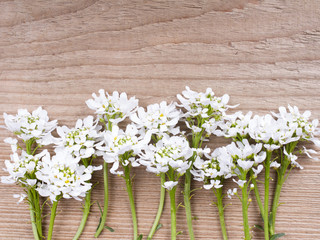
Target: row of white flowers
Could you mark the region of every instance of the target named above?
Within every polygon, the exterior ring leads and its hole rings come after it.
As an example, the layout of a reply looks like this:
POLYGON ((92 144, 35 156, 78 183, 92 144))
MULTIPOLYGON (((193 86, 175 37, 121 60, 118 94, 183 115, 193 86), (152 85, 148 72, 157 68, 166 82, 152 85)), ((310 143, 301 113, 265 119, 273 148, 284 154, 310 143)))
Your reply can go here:
MULTIPOLYGON (((218 98, 210 88, 203 92, 195 92, 186 86, 186 90, 176 96, 181 103, 163 101, 159 104, 149 105, 146 109, 138 106, 138 101, 135 97, 128 98, 127 94, 115 92, 111 95, 101 89, 98 96, 93 93, 92 98, 86 101, 87 106, 95 112, 96 118, 92 116, 77 120, 75 127, 58 126, 56 120, 50 122, 46 111, 40 107, 31 113, 21 108, 16 115, 4 114, 5 127, 17 137, 4 139, 6 143, 11 145, 12 151, 11 160, 5 160, 5 169, 9 175, 1 178, 2 183, 16 183, 27 189, 35 189, 41 196, 50 198, 53 203, 61 198, 72 198, 81 200, 92 187, 91 179, 93 171, 102 169, 102 166, 92 167, 92 160, 97 156, 101 156, 106 163, 111 164, 110 173, 123 176, 125 167, 145 166, 147 171, 158 175, 167 173, 167 181, 161 186, 170 191, 176 187, 179 178, 190 171, 196 181, 202 181, 205 189, 219 189, 223 187, 225 179, 231 178, 242 189, 252 182, 266 166, 266 160, 269 156, 268 168, 280 169, 283 164, 287 164, 284 159, 288 160, 291 167, 303 168, 298 161, 297 152, 305 153, 310 157, 317 152, 301 145, 300 142, 312 141, 316 146, 320 146, 318 120, 311 120, 311 111, 300 112, 296 106, 280 107, 278 113, 273 112, 262 116, 239 112, 228 114, 227 109, 238 107, 229 105, 229 96, 226 94, 218 98), (211 135, 233 139, 229 145, 212 150, 202 145, 208 141, 211 135), (47 149, 41 149, 51 143, 54 147, 54 154, 52 157, 47 149), (188 130, 182 132, 178 124, 183 121, 188 130), (120 126, 125 119, 130 120, 124 130, 120 126), (270 157, 278 153, 282 153, 283 159, 270 157), (51 136, 55 130, 58 137, 51 136), (20 138, 25 146, 18 142, 20 138)), ((229 197, 237 193, 236 188, 227 192, 229 197)))

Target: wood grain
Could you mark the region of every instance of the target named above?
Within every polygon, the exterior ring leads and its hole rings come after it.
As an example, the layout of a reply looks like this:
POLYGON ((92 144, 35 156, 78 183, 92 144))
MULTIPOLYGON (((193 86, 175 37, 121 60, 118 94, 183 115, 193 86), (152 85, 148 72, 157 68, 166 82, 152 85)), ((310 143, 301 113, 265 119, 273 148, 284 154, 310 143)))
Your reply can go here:
MULTIPOLYGON (((284 0, 212 0, 157 1, 139 0, 104 1, 84 0, 28 1, 17 0, 13 1, 0 1, 0 112, 15 113, 18 108, 27 108, 32 110, 41 105, 48 111, 52 119, 58 119, 60 124, 74 125, 76 119, 93 113, 83 102, 102 87, 109 92, 114 90, 125 91, 131 96, 135 95, 143 106, 163 100, 176 101, 175 95, 183 90, 186 85, 198 91, 204 91, 206 87, 211 87, 217 95, 230 94, 232 104, 240 103, 240 110, 262 114, 286 104, 296 105, 303 110, 311 109, 315 118, 320 118, 320 2, 315 0, 288 1, 284 0)), ((286 232, 285 240, 319 239, 320 233, 320 164, 301 155, 301 163, 306 169, 293 171, 283 189, 281 199, 285 204, 280 207, 278 218, 278 232, 286 232)), ((18 187, 0 183, 0 239, 32 239, 28 208, 25 204, 17 205, 11 194, 22 192, 18 187)), ((128 199, 125 190, 125 184, 121 178, 112 175, 110 182, 111 194, 107 225, 115 229, 114 233, 105 230, 100 239, 131 239, 131 219, 128 199)), ((135 169, 136 176, 134 188, 140 233, 147 234, 156 212, 159 194, 159 179, 141 169, 135 169)), ((192 200, 193 214, 198 218, 194 222, 196 239, 221 239, 217 210, 209 204, 213 201, 212 191, 199 190, 192 200)), ((53 239, 72 239, 81 218, 81 203, 74 200, 64 200, 59 204, 53 239)), ((240 202, 235 198, 227 201, 226 218, 230 240, 242 239, 240 202)), ((154 239, 170 239, 170 209, 167 198, 161 223, 165 226, 158 231, 154 239)), ((92 239, 99 219, 99 210, 95 203, 82 239, 92 239)), ((178 239, 188 239, 184 211, 181 207, 178 211, 178 229, 184 232, 178 239)), ((5 175, 3 161, 9 157, 10 149, 6 144, 0 144, 0 175, 5 175)), ((262 224, 257 212, 257 206, 254 202, 250 207, 250 224, 262 224)), ((93 199, 101 203, 103 199, 103 187, 100 183, 94 190, 93 199)), ((214 147, 228 142, 216 137, 209 146, 214 147)), ((263 239, 263 233, 253 229, 253 239, 263 239)), ((5 130, 0 128, 0 143, 5 137, 12 136, 5 130)), ((95 174, 94 181, 102 182, 102 172, 95 174)), ((49 223, 46 217, 45 231, 49 223)), ((177 201, 183 201, 180 194, 177 201)), ((235 186, 230 182, 227 187, 235 186)), ((194 187, 201 186, 195 182, 194 187)), ((1 116, 0 124, 4 124, 1 116)))

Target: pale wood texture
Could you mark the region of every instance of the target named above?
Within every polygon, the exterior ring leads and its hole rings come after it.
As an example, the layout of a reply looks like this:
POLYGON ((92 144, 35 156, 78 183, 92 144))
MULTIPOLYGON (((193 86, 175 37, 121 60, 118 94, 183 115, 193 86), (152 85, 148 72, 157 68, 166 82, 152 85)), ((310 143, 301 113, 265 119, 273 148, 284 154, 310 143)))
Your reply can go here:
MULTIPOLYGON (((259 0, 169 1, 101 1, 85 0, 29 1, 18 0, 14 1, 0 1, 0 112, 15 113, 18 108, 27 108, 32 110, 41 105, 48 111, 51 119, 58 119, 60 124, 74 125, 76 119, 93 113, 83 102, 99 89, 124 91, 139 98, 141 107, 164 100, 175 101, 175 95, 183 90, 186 85, 203 92, 209 86, 219 95, 230 93, 232 104, 240 103, 240 110, 262 114, 286 104, 298 105, 302 110, 312 110, 314 118, 320 118, 320 40, 320 4, 318 0, 292 1, 259 0)), ((320 239, 320 163, 302 156, 300 160, 305 169, 301 171, 294 170, 283 188, 281 199, 285 204, 280 207, 277 220, 279 232, 287 232, 285 239, 320 239)), ((0 184, 0 239, 32 239, 28 208, 25 203, 18 205, 12 195, 22 190, 15 186, 0 184)), ((110 179, 110 205, 107 224, 116 230, 113 234, 106 229, 100 239, 131 239, 131 216, 123 179, 113 175, 110 179)), ((136 174, 134 189, 140 233, 146 235, 152 223, 157 208, 159 192, 159 179, 141 168, 134 170, 136 174)), ((211 191, 199 190, 192 200, 193 214, 199 219, 194 221, 195 239, 221 239, 217 211, 210 203, 214 198, 211 191)), ((59 213, 54 230, 54 239, 71 239, 77 228, 81 218, 81 203, 74 200, 62 200, 58 208, 59 213)), ((226 219, 230 240, 242 239, 240 202, 235 198, 224 202, 231 205, 226 208, 226 219)), ((99 210, 95 203, 81 239, 92 239, 99 219, 99 210)), ((167 199, 161 223, 165 226, 156 233, 155 239, 170 239, 170 226, 169 203, 167 199)), ((4 160, 9 158, 10 148, 2 142, 4 138, 13 135, 0 128, 0 175, 4 175, 4 160)), ((184 211, 181 207, 178 211, 178 229, 184 232, 178 239, 188 239, 184 211)), ((254 202, 250 207, 250 224, 262 224, 257 212, 257 206, 254 202)), ((102 203, 103 184, 94 188, 93 199, 102 203)), ((213 147, 229 142, 221 139, 211 139, 217 143, 209 145, 213 147)), ((253 230, 253 239, 264 239, 261 232, 253 230)), ((93 180, 102 182, 102 172, 97 172, 93 180)), ((178 202, 183 200, 179 194, 178 202)), ((1 116, 0 124, 4 124, 1 116)), ((234 186, 231 182, 228 187, 234 186)))

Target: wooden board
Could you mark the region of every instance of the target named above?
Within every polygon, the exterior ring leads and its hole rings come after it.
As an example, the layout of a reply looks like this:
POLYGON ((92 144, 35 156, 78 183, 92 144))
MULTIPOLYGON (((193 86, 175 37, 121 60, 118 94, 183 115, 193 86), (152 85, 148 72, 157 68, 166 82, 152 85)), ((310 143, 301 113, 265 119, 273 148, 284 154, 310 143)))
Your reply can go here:
MULTIPOLYGON (((60 124, 72 126, 78 118, 93 114, 84 103, 95 92, 102 88, 110 92, 114 90, 123 91, 140 99, 140 105, 144 106, 164 100, 175 101, 175 95, 183 90, 186 85, 198 91, 204 91, 206 87, 211 87, 217 95, 230 94, 232 104, 240 103, 239 109, 245 112, 251 110, 259 115, 287 104, 296 105, 303 110, 311 110, 315 118, 320 118, 320 2, 315 0, 289 1, 259 0, 167 1, 132 0, 128 1, 61 0, 51 1, 1 1, 0 2, 0 112, 15 113, 18 108, 34 109, 40 105, 48 111, 51 119, 58 119, 60 124)), ((301 171, 294 170, 283 188, 281 199, 285 204, 281 205, 277 219, 278 231, 288 233, 283 239, 320 239, 320 163, 302 156, 300 160, 305 169, 301 171)), ((0 183, 0 239, 32 239, 28 207, 24 204, 17 205, 12 195, 22 191, 18 187, 0 183)), ((110 205, 107 222, 116 232, 104 231, 100 239, 131 239, 132 234, 130 209, 123 179, 113 175, 110 179, 110 205)), ((140 233, 147 234, 156 212, 159 194, 159 179, 141 168, 134 170, 136 174, 134 189, 140 233)), ((211 203, 214 199, 212 191, 198 190, 192 201, 196 239, 221 239, 217 210, 211 203)), ((81 202, 73 200, 63 200, 59 204, 53 239, 72 239, 81 218, 81 202)), ((230 240, 242 239, 242 223, 239 199, 226 200, 226 220, 230 240)), ((92 239, 99 219, 99 209, 95 203, 81 239, 92 239)), ((154 239, 170 239, 170 209, 167 198, 161 223, 165 226, 157 232, 154 239)), ((9 158, 10 148, 2 142, 5 137, 12 136, 8 131, 0 128, 0 175, 4 175, 4 160, 9 158)), ((95 173, 94 180, 101 183, 94 188, 93 199, 101 203, 103 199, 102 172, 95 173)), ((184 211, 182 207, 178 211, 178 231, 184 231, 177 239, 188 239, 184 211)), ((257 213, 257 206, 254 202, 250 207, 250 225, 261 224, 261 220, 257 213)), ((212 148, 228 142, 217 138, 210 143, 212 148)), ((263 239, 263 233, 253 229, 253 239, 263 239)), ((48 221, 46 217, 44 231, 48 229, 48 221)), ((180 194, 176 201, 183 201, 180 194)), ((226 188, 235 186, 230 182, 226 188)), ((195 188, 201 185, 194 183, 195 188)))

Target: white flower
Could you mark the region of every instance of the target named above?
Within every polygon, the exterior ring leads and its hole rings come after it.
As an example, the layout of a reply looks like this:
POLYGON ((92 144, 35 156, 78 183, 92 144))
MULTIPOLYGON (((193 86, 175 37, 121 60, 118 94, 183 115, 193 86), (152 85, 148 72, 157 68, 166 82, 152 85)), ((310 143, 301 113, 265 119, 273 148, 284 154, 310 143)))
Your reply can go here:
POLYGON ((309 158, 316 160, 320 160, 318 158, 310 155, 311 154, 317 154, 317 152, 315 150, 311 149, 305 149, 307 148, 303 146, 303 151, 302 152, 306 154, 309 158))
POLYGON ((231 106, 227 105, 230 97, 226 94, 221 97, 216 97, 214 93, 211 88, 207 88, 206 93, 192 91, 189 87, 186 87, 186 90, 182 92, 182 95, 178 94, 177 97, 181 103, 181 106, 185 108, 188 111, 185 113, 185 117, 194 117, 199 115, 203 118, 207 118, 213 115, 213 114, 222 115, 222 112, 224 112, 231 106))
POLYGON ((18 202, 16 203, 18 204, 22 202, 23 202, 23 200, 28 196, 25 194, 13 194, 14 199, 15 198, 19 198, 18 202))
POLYGON ((204 188, 208 190, 212 188, 213 187, 217 189, 222 187, 223 185, 219 183, 221 183, 220 180, 210 180, 210 184, 204 184, 204 188))
POLYGON ((232 106, 227 105, 230 97, 226 94, 221 97, 217 97, 214 93, 211 88, 207 88, 206 93, 193 91, 188 87, 186 87, 186 90, 182 92, 182 95, 178 94, 177 97, 182 104, 178 106, 185 108, 186 112, 183 114, 187 127, 193 131, 193 133, 197 133, 205 130, 207 134, 207 137, 212 134, 219 135, 221 131, 216 129, 222 123, 227 109, 232 107, 232 106))
POLYGON ((189 121, 185 121, 187 127, 193 131, 191 132, 197 133, 201 132, 202 128, 200 128, 194 125, 190 126, 191 125, 187 122, 189 121))
POLYGON ((254 155, 254 162, 255 164, 259 164, 263 162, 266 158, 266 152, 263 151, 263 152, 258 153, 260 154, 254 155))
POLYGON ((270 167, 275 168, 273 169, 277 169, 282 165, 280 164, 275 161, 274 161, 270 163, 270 167))
MULTIPOLYGON (((257 175, 262 171, 263 167, 263 164, 262 166, 261 164, 257 166, 257 169, 253 168, 252 169, 254 173, 254 178, 257 178, 257 175)), ((270 165, 271 167, 271 164, 270 165)))
POLYGON ((168 137, 170 136, 165 135, 161 140, 157 142, 155 146, 151 144, 144 148, 142 153, 140 154, 140 158, 139 162, 143 165, 147 167, 147 171, 152 172, 157 174, 162 173, 168 171, 170 167, 180 175, 180 176, 184 174, 190 167, 191 162, 188 161, 193 154, 193 152, 189 145, 188 141, 184 137, 176 136, 168 137))
POLYGON ((168 181, 164 183, 163 187, 166 189, 170 191, 171 190, 178 184, 178 181, 168 181))
POLYGON ((249 131, 249 123, 251 119, 252 113, 253 112, 249 112, 245 115, 243 115, 241 111, 240 111, 233 114, 224 116, 225 123, 220 123, 219 126, 222 130, 216 130, 216 135, 220 136, 224 136, 228 138, 235 138, 238 136, 245 137, 248 135, 249 131))
POLYGON ((16 152, 11 155, 10 154, 11 160, 12 161, 6 160, 5 163, 6 168, 4 170, 9 173, 9 176, 2 176, 1 178, 1 182, 4 183, 10 184, 15 183, 21 184, 25 186, 29 186, 33 187, 36 183, 37 181, 34 176, 35 173, 40 160, 50 153, 46 150, 45 150, 35 156, 29 155, 24 151, 23 150, 20 156, 17 152, 16 152))
POLYGON ((227 194, 228 198, 231 199, 233 195, 234 196, 237 192, 237 188, 233 188, 235 189, 228 189, 227 194))
POLYGON ((71 154, 79 160, 83 158, 88 158, 95 154, 95 143, 99 140, 100 136, 98 132, 97 123, 93 121, 93 116, 89 116, 82 120, 80 119, 77 120, 75 127, 70 129, 65 126, 61 127, 57 127, 57 132, 60 137, 56 142, 56 150, 58 151, 65 150, 71 154))
POLYGON ((69 198, 73 198, 77 200, 81 200, 80 197, 85 197, 86 192, 91 189, 92 184, 88 182, 91 179, 93 170, 96 170, 91 166, 87 167, 80 165, 74 160, 72 160, 73 156, 65 152, 60 152, 51 159, 49 154, 45 155, 42 160, 38 167, 38 171, 36 172, 36 176, 41 182, 36 189, 42 197, 49 197, 53 201, 57 201, 57 197, 69 198))
POLYGON ((238 184, 240 188, 243 188, 244 184, 248 181, 244 180, 238 180, 232 179, 234 182, 238 184))
POLYGON ((126 117, 131 115, 136 109, 138 105, 138 100, 132 97, 128 100, 127 94, 123 92, 120 94, 115 90, 112 95, 110 95, 102 89, 100 89, 99 92, 100 95, 98 97, 94 92, 92 95, 93 99, 90 99, 86 101, 87 106, 91 109, 95 111, 99 118, 107 121, 111 121, 113 124, 117 124, 125 119, 126 117))
POLYGON ((166 101, 163 101, 159 104, 154 104, 147 106, 147 111, 141 107, 138 108, 137 113, 133 113, 129 118, 136 124, 138 129, 143 129, 146 131, 150 130, 157 135, 161 136, 165 133, 170 133, 174 135, 178 134, 180 130, 176 126, 181 116, 181 111, 176 109, 176 103, 172 103, 168 105, 166 101))
MULTIPOLYGON (((242 161, 256 160, 258 164, 262 161, 260 160, 263 159, 265 155, 261 150, 262 149, 262 145, 261 143, 253 144, 249 144, 248 140, 246 139, 245 139, 241 142, 237 142, 236 144, 233 142, 227 146, 226 147, 228 152, 232 157, 238 161, 238 159, 242 161)), ((240 163, 241 165, 245 163, 241 162, 238 162, 238 164, 240 163)), ((251 163, 249 163, 245 165, 251 165, 251 163)), ((248 166, 244 166, 246 170, 248 166)))
MULTIPOLYGON (((318 134, 317 129, 319 121, 316 119, 310 121, 311 112, 309 111, 305 111, 302 115, 299 111, 298 107, 294 106, 295 107, 291 107, 289 104, 288 107, 288 113, 285 107, 279 107, 279 113, 273 113, 273 115, 277 117, 280 120, 286 125, 288 129, 287 132, 288 132, 294 136, 294 141, 299 141, 297 140, 304 139, 310 141, 312 141, 316 146, 320 146, 320 140, 314 136, 318 134)), ((286 140, 284 144, 288 143, 287 142, 286 140)))
POLYGON ((10 137, 9 138, 5 138, 4 141, 6 143, 11 145, 11 148, 13 153, 17 151, 18 147, 18 140, 16 139, 14 139, 10 137))
POLYGON ((230 178, 232 175, 234 165, 232 157, 227 153, 227 149, 223 147, 215 149, 210 156, 206 150, 205 159, 201 159, 199 155, 195 160, 191 172, 193 175, 195 180, 204 182, 204 188, 209 189, 213 187, 218 188, 222 185, 220 180, 230 178))
POLYGON ((56 128, 57 124, 56 120, 49 122, 49 119, 47 115, 47 111, 46 111, 39 107, 30 114, 26 109, 19 109, 17 115, 15 116, 4 113, 3 115, 6 126, 7 129, 15 134, 20 138, 26 141, 30 139, 35 139, 38 144, 43 145, 48 145, 53 143, 53 138, 50 133, 56 128))
POLYGON ((252 168, 252 167, 254 163, 254 161, 249 161, 238 159, 237 162, 239 166, 240 167, 244 170, 247 171, 252 168))
POLYGON ((283 152, 287 157, 287 158, 291 163, 292 166, 297 167, 301 169, 303 169, 303 167, 297 162, 295 161, 299 158, 297 156, 291 153, 287 153, 286 149, 284 147, 283 152))
POLYGON ((117 171, 120 165, 126 166, 130 163, 134 168, 140 165, 135 156, 140 153, 142 148, 150 142, 151 136, 151 132, 147 132, 144 136, 140 135, 139 134, 138 130, 134 124, 128 124, 125 132, 117 126, 113 126, 112 131, 104 131, 104 140, 97 144, 96 148, 98 149, 97 155, 101 155, 106 163, 114 163, 110 171, 113 174, 122 175, 124 171, 117 171), (129 157, 128 159, 123 159, 121 155, 128 153, 129 157))

